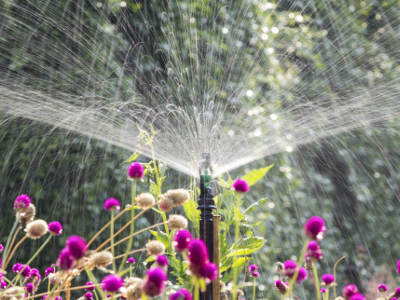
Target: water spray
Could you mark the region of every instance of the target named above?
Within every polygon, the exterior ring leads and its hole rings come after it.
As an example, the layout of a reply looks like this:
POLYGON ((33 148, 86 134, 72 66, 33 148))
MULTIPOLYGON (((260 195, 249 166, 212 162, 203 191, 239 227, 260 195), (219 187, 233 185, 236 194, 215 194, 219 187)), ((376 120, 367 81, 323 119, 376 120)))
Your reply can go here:
MULTIPOLYGON (((211 157, 209 153, 203 153, 199 166, 200 188, 200 195, 198 203, 198 208, 201 212, 200 219, 200 238, 205 242, 209 252, 210 260, 218 266, 218 251, 219 247, 218 242, 218 216, 213 216, 213 211, 216 207, 213 199, 214 197, 211 184, 212 178, 212 173, 211 157)), ((200 292, 200 300, 215 300, 219 299, 219 283, 218 278, 212 283, 208 284, 205 292, 200 292)))

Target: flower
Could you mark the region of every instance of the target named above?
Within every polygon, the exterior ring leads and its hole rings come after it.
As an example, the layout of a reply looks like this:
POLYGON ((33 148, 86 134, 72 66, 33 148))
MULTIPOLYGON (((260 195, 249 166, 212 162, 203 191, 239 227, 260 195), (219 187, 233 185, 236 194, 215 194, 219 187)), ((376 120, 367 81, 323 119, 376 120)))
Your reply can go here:
POLYGON ((400 297, 400 287, 397 287, 394 293, 395 298, 396 297, 400 297))
POLYGON ((259 267, 257 265, 253 264, 249 266, 249 272, 253 272, 257 271, 259 267))
POLYGON ((31 203, 31 200, 29 196, 25 194, 22 194, 17 197, 14 202, 14 209, 16 212, 20 212, 23 211, 28 208, 28 207, 31 203))
POLYGON ((237 179, 233 184, 232 186, 235 191, 241 193, 245 193, 250 191, 250 187, 246 181, 242 179, 237 179))
POLYGON ((27 224, 25 230, 28 237, 32 239, 38 239, 40 238, 47 233, 48 229, 48 225, 47 224, 44 220, 38 219, 27 224))
POLYGON ((334 275, 332 274, 327 273, 327 274, 322 275, 321 280, 322 278, 322 280, 325 284, 325 285, 329 286, 331 284, 335 281, 334 275))
POLYGON ((298 275, 296 279, 296 282, 299 284, 306 279, 307 279, 307 271, 303 268, 299 268, 298 275))
POLYGON ((260 275, 261 274, 257 271, 253 272, 252 272, 249 274, 253 277, 258 278, 260 275))
POLYGON ((178 206, 182 205, 185 201, 189 199, 190 197, 189 191, 188 191, 184 189, 176 189, 172 190, 168 190, 165 196, 170 199, 173 203, 174 206, 178 206))
POLYGON ((162 255, 158 255, 156 259, 156 263, 161 267, 168 266, 168 260, 166 256, 162 255))
POLYGON ((325 288, 321 288, 320 291, 322 293, 326 293, 327 291, 327 289, 325 288))
POLYGON ((218 275, 218 270, 217 266, 213 263, 212 262, 208 262, 201 267, 200 272, 200 273, 202 277, 207 279, 210 282, 216 279, 218 275))
POLYGON ((316 241, 313 240, 308 243, 307 248, 306 255, 305 253, 306 260, 314 259, 317 260, 321 260, 323 255, 322 256, 322 252, 317 241, 316 241))
POLYGON ((170 215, 168 221, 168 225, 171 230, 176 230, 183 229, 187 228, 188 224, 188 222, 186 218, 180 215, 170 215))
POLYGON ((111 264, 113 259, 112 253, 108 251, 100 251, 102 252, 95 253, 89 257, 89 260, 91 264, 98 268, 105 267, 111 264))
POLYGON ((31 294, 31 292, 32 294, 34 290, 34 286, 33 283, 29 282, 31 283, 27 283, 25 286, 27 293, 31 294))
POLYGON ((386 285, 387 284, 382 283, 378 285, 378 291, 381 292, 386 292, 388 289, 386 285))
POLYGON ((108 211, 113 210, 113 211, 117 211, 120 210, 120 204, 118 200, 114 198, 110 198, 106 200, 104 204, 104 208, 108 211))
POLYGON ((92 300, 94 296, 93 293, 89 292, 87 292, 84 294, 84 298, 87 300, 92 300))
POLYGON ((397 273, 400 274, 400 260, 398 260, 397 265, 397 273))
POLYGON ((278 280, 275 281, 275 286, 282 295, 286 294, 286 292, 288 288, 288 287, 285 283, 278 279, 278 280))
POLYGON ((284 268, 283 272, 285 276, 289 277, 293 277, 295 274, 297 267, 297 263, 291 260, 288 260, 284 262, 284 268))
POLYGON ((196 265, 203 265, 207 262, 209 258, 208 254, 208 250, 205 244, 202 240, 198 239, 192 239, 188 246, 188 258, 191 264, 196 265))
POLYGON ((350 297, 349 300, 366 300, 365 296, 361 294, 357 293, 359 294, 356 294, 350 297))
POLYGON ((45 277, 50 276, 48 275, 55 272, 55 265, 52 265, 52 266, 45 269, 45 277))
POLYGON ((163 254, 165 250, 165 248, 164 244, 158 241, 154 240, 153 241, 149 241, 146 245, 146 249, 149 255, 153 255, 155 256, 163 254))
POLYGON ((144 175, 144 170, 143 166, 139 163, 137 162, 133 162, 128 168, 127 173, 128 177, 133 179, 136 180, 141 179, 144 175))
POLYGON ((78 236, 71 236, 67 241, 67 247, 70 253, 70 255, 76 259, 80 259, 81 258, 85 255, 87 251, 87 247, 86 243, 84 239, 78 236))
POLYGON ((192 236, 190 232, 186 230, 180 230, 178 231, 177 231, 174 237, 174 246, 177 251, 181 252, 187 249, 190 242, 191 242, 192 238, 192 236))
POLYGON ((50 233, 57 236, 61 234, 63 229, 61 223, 57 221, 53 221, 48 224, 48 229, 50 233))
POLYGON ((165 281, 167 280, 167 276, 163 270, 163 269, 157 267, 147 271, 147 274, 146 279, 142 287, 144 293, 149 296, 152 297, 156 296, 161 294, 163 290, 165 285, 165 281))
POLYGON ((26 278, 29 278, 31 275, 31 269, 29 265, 22 265, 22 267, 20 271, 22 275, 26 278))
POLYGON ((345 286, 343 290, 343 296, 345 299, 349 299, 352 296, 358 293, 358 289, 357 289, 356 285, 352 284, 349 284, 345 286))
POLYGON ((172 300, 192 300, 192 296, 190 292, 188 290, 181 288, 183 289, 178 290, 178 291, 171 295, 169 299, 172 300))
POLYGON ((60 253, 57 261, 57 265, 62 269, 64 270, 68 270, 72 268, 74 261, 74 259, 70 252, 69 248, 64 248, 60 253))
POLYGON ((7 282, 5 281, 0 281, 0 289, 5 289, 7 286, 7 282))
POLYGON ((143 280, 140 278, 132 277, 125 280, 126 292, 126 296, 127 300, 136 300, 140 298, 142 294, 142 290, 143 280))
POLYGON ((24 266, 20 263, 15 263, 12 267, 12 271, 15 273, 17 273, 21 271, 23 267, 24 266))
POLYGON ((87 283, 86 281, 85 287, 86 285, 85 290, 88 291, 93 291, 95 288, 95 286, 93 282, 89 281, 87 283))
POLYGON ((35 282, 39 282, 41 280, 41 276, 39 270, 36 268, 32 268, 30 274, 30 276, 32 279, 33 277, 35 282))
POLYGON ((155 204, 155 200, 153 195, 149 193, 143 193, 136 197, 136 200, 139 207, 143 209, 147 209, 151 207, 155 204))
POLYGON ((158 204, 160 208, 163 212, 167 212, 171 210, 174 206, 174 204, 172 200, 168 197, 164 195, 161 195, 161 198, 158 204))
POLYGON ((114 275, 110 274, 112 275, 108 275, 102 280, 101 285, 101 287, 104 291, 113 293, 116 292, 122 287, 124 282, 122 278, 118 276, 114 275))
POLYGON ((326 229, 324 220, 321 217, 317 216, 313 216, 305 223, 304 228, 305 235, 311 239, 315 240, 319 240, 322 239, 326 229))
POLYGON ((0 243, 0 251, 1 253, 4 249, 4 246, 0 243))
POLYGON ((27 208, 20 212, 19 211, 20 216, 19 220, 20 224, 25 225, 34 220, 34 219, 36 215, 36 207, 31 203, 27 208))
POLYGON ((126 262, 132 264, 136 263, 135 262, 135 258, 131 257, 128 257, 126 262))

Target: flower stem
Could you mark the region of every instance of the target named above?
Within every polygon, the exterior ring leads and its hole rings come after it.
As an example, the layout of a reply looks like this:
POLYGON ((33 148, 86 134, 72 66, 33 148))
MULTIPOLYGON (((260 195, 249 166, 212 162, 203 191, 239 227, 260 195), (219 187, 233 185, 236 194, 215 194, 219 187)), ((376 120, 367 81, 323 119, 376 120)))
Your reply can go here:
POLYGON ((312 263, 312 268, 315 282, 315 286, 317 297, 318 300, 321 300, 320 284, 319 280, 317 267, 315 262, 312 263))
POLYGON ((28 237, 26 234, 24 237, 20 239, 20 241, 16 244, 11 253, 7 258, 7 262, 5 262, 4 267, 4 269, 6 269, 16 251, 19 247, 28 237))
POLYGON ((330 286, 328 286, 323 298, 325 299, 323 300, 329 300, 329 289, 330 291, 329 287, 330 286))
MULTIPOLYGON (((341 261, 345 259, 345 256, 343 256, 337 260, 334 265, 333 270, 335 281, 336 281, 336 270, 337 266, 341 261)), ((334 298, 335 300, 337 295, 336 290, 336 283, 333 285, 334 293, 334 298)))
POLYGON ((105 295, 101 289, 100 285, 98 283, 96 278, 90 270, 85 264, 84 267, 89 279, 95 284, 97 290, 101 297, 101 299, 107 299, 106 295, 105 295))
MULTIPOLYGON (((19 218, 17 216, 15 221, 9 234, 7 239, 5 249, 4 247, 2 258, 3 264, 7 263, 6 262, 7 257, 7 253, 8 253, 11 240, 12 236, 13 236, 15 231, 17 228, 19 222, 19 218)), ((6 269, 6 266, 2 268, 5 269, 6 269)))
POLYGON ((290 282, 288 290, 287 295, 291 295, 294 284, 295 283, 298 276, 299 270, 299 269, 302 265, 304 260, 305 254, 306 253, 309 240, 310 239, 306 239, 302 250, 300 255, 298 263, 298 267, 295 272, 295 273, 290 282))
POLYGON ((124 259, 122 260, 119 268, 119 272, 121 272, 129 253, 131 251, 133 242, 134 224, 135 211, 133 208, 135 203, 136 197, 136 184, 137 184, 136 180, 134 180, 132 185, 131 194, 131 216, 130 221, 131 219, 130 228, 130 236, 127 247, 125 253, 124 259))
MULTIPOLYGON (((233 277, 232 300, 236 300, 237 296, 237 282, 238 270, 236 266, 233 267, 233 277)), ((239 217, 235 212, 234 220, 235 230, 234 244, 237 244, 239 239, 239 229, 240 231, 239 222, 240 222, 239 217)), ((239 209, 241 205, 241 199, 242 195, 241 193, 237 193, 236 200, 236 205, 235 209, 239 210, 239 209)), ((235 265, 236 260, 238 255, 234 255, 233 258, 233 265, 235 265)))
MULTIPOLYGON (((112 256, 114 257, 114 224, 114 210, 111 210, 111 217, 110 232, 111 250, 112 256)), ((116 271, 116 267, 115 260, 113 260, 112 263, 113 270, 114 272, 116 271)))
POLYGON ((253 283, 253 293, 252 300, 255 300, 256 292, 256 279, 254 276, 253 283))
POLYGON ((197 279, 194 286, 194 300, 199 300, 199 285, 197 281, 197 279))

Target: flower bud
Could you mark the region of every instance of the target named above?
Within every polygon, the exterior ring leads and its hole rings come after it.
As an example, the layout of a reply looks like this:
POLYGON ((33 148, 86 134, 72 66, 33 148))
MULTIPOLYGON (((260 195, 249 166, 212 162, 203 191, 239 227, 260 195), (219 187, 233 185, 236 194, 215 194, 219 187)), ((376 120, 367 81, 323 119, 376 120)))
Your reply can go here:
POLYGON ((35 220, 27 224, 25 230, 27 234, 28 237, 32 239, 38 239, 40 238, 47 233, 48 229, 48 225, 47 224, 44 220, 38 219, 39 220, 35 220))
POLYGON ((154 240, 153 241, 149 241, 146 245, 146 248, 148 255, 153 255, 155 256, 163 254, 165 250, 165 248, 164 244, 158 241, 154 240))
POLYGON ((149 193, 143 193, 136 197, 136 199, 137 203, 140 208, 145 209, 151 208, 155 203, 155 200, 153 195, 149 193))
POLYGON ((95 253, 89 257, 89 261, 91 265, 93 265, 98 268, 106 267, 107 266, 111 264, 113 259, 112 253, 108 251, 102 251, 98 253, 95 253))
POLYGON ((168 225, 171 230, 178 230, 187 228, 188 224, 188 222, 186 218, 180 215, 171 215, 169 216, 168 225))

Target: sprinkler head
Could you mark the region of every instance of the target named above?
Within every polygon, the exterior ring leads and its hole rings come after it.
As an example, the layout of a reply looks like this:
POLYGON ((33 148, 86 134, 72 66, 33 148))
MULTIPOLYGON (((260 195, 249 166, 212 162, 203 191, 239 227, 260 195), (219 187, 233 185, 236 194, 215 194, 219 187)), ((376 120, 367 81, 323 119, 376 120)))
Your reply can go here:
POLYGON ((208 189, 210 189, 210 185, 212 178, 212 174, 211 157, 210 153, 203 153, 202 155, 202 159, 200 162, 199 168, 200 182, 200 186, 201 190, 208 189))

